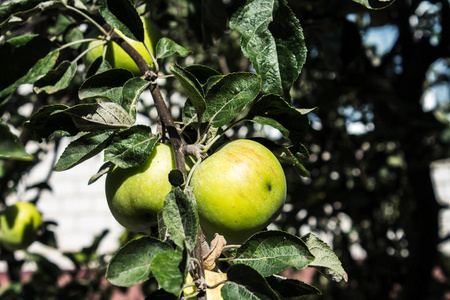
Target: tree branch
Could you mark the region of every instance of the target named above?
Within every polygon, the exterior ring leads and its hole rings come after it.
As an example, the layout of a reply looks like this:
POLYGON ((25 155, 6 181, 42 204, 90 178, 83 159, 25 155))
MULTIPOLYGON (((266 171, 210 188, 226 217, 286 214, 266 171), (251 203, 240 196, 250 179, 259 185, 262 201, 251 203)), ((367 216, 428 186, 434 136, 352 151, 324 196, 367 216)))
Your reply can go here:
MULTIPOLYGON (((180 170, 183 174, 185 179, 187 178, 187 173, 185 165, 185 154, 183 148, 183 143, 176 127, 173 119, 165 103, 162 95, 157 84, 153 82, 157 79, 157 74, 151 70, 144 58, 128 43, 112 30, 111 25, 106 24, 102 26, 109 32, 113 32, 110 35, 112 41, 116 42, 120 46, 131 56, 138 66, 145 79, 152 82, 149 88, 155 104, 156 109, 164 130, 168 133, 175 157, 176 168, 180 170)), ((199 233, 196 245, 194 249, 194 256, 199 263, 198 276, 205 278, 203 263, 203 256, 201 242, 204 237, 203 232, 199 226, 199 233)), ((201 300, 206 300, 206 293, 201 293, 197 298, 201 300)))
POLYGON ((180 136, 175 126, 172 116, 171 116, 162 96, 157 84, 151 84, 150 91, 154 100, 155 106, 161 121, 167 132, 174 152, 176 166, 184 175, 185 179, 187 178, 187 174, 185 166, 185 156, 182 145, 182 141, 180 136))
MULTIPOLYGON (((156 83, 152 83, 149 88, 151 93, 159 116, 163 126, 168 133, 175 157, 176 167, 183 173, 185 178, 188 176, 186 171, 184 155, 181 138, 175 126, 172 116, 171 116, 162 96, 158 86, 156 83)), ((136 63, 145 79, 152 81, 152 82, 156 80, 157 76, 150 68, 145 60, 140 53, 133 48, 130 44, 123 39, 115 32, 112 29, 110 25, 106 24, 102 26, 109 32, 113 32, 110 35, 112 41, 116 43, 125 50, 136 63)))

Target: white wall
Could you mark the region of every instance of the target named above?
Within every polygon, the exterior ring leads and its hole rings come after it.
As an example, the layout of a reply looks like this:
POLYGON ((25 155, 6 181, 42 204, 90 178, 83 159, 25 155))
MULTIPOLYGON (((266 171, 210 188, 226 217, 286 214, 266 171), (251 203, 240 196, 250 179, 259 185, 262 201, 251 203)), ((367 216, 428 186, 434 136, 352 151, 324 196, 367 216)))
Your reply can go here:
MULTIPOLYGON (((95 236, 99 235, 105 228, 110 230, 98 248, 101 253, 113 253, 119 246, 118 239, 125 229, 112 217, 108 207, 104 191, 105 175, 93 184, 88 185, 89 178, 96 173, 103 163, 103 155, 99 155, 71 169, 61 172, 55 172, 51 175, 50 184, 52 191, 44 191, 37 204, 38 209, 42 212, 44 221, 55 221, 58 225, 53 227, 57 239, 59 252, 37 242, 33 243, 28 250, 32 252, 40 253, 46 256, 52 261, 64 268, 69 268, 73 265, 68 259, 62 256, 60 252, 81 250, 83 247, 90 246, 95 236)), ((48 153, 29 175, 23 178, 18 193, 6 200, 11 203, 18 200, 31 200, 36 194, 36 190, 26 190, 25 187, 44 181, 53 165, 54 152, 50 145, 48 153)), ((69 142, 69 138, 65 138, 59 148, 58 157, 69 142)), ((41 147, 46 145, 40 144, 33 147, 41 147)), ((0 266, 0 271, 5 267, 0 266)))

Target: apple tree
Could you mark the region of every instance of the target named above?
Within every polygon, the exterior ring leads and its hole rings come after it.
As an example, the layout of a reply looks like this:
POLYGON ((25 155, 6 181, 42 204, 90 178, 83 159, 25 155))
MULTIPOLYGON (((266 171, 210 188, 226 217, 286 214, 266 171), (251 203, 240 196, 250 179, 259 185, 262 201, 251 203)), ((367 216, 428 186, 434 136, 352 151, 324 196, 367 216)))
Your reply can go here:
MULTIPOLYGON (((310 155, 302 140, 309 126, 308 114, 319 109, 314 107, 293 107, 290 92, 306 60, 307 47, 300 23, 285 0, 273 1, 256 0, 228 1, 181 1, 155 2, 120 0, 74 1, 43 1, 24 0, 7 2, 0 7, 0 105, 1 113, 0 176, 10 179, 1 185, 1 199, 14 191, 20 176, 36 163, 35 159, 46 147, 41 147, 34 153, 27 153, 23 145, 30 140, 46 142, 72 136, 72 140, 54 165, 54 172, 67 170, 101 153, 105 159, 97 174, 87 174, 87 182, 95 185, 98 178, 122 171, 121 179, 113 180, 106 192, 112 213, 124 225, 143 234, 121 246, 108 263, 105 278, 115 286, 128 287, 155 280, 159 288, 148 293, 147 298, 197 297, 204 300, 219 284, 222 299, 281 299, 321 293, 317 288, 301 281, 282 277, 276 274, 288 268, 316 268, 326 277, 335 281, 347 280, 347 275, 334 251, 315 235, 296 236, 283 231, 264 229, 280 212, 286 196, 283 169, 279 168, 273 181, 266 180, 265 173, 279 164, 296 171, 299 176, 308 177, 309 173, 301 162, 310 155), (239 128, 252 128, 255 124, 271 127, 282 135, 282 143, 248 133, 240 137, 250 141, 274 157, 265 156, 251 167, 256 175, 241 179, 242 188, 235 193, 223 187, 240 184, 230 181, 245 172, 241 169, 212 183, 208 180, 238 164, 225 155, 211 163, 235 138, 231 132, 239 128), (160 144, 168 146, 170 158, 161 158, 170 168, 163 173, 160 169, 125 190, 123 198, 132 190, 144 190, 144 201, 158 201, 160 207, 151 211, 144 206, 130 207, 132 201, 122 207, 112 205, 120 185, 135 174, 152 168, 160 144), (245 201, 244 192, 250 192, 262 210, 244 220, 231 219, 224 204, 232 203, 246 212, 257 209, 245 201), (174 105, 166 92, 179 92, 184 98, 179 115, 174 116, 171 109, 174 105), (221 45, 226 44, 242 58, 225 65, 221 45), (152 95, 155 117, 140 97, 147 91, 152 95), (243 228, 253 225, 275 199, 276 203, 265 219, 249 230, 243 228), (25 84, 32 85, 34 92, 24 97, 18 91, 25 84), (32 107, 32 116, 23 116, 19 108, 26 104, 32 107), (143 115, 151 119, 153 126, 143 125, 137 118, 143 115), (154 196, 161 191, 159 182, 170 187, 161 197, 154 196), (221 273, 219 282, 212 283, 207 275, 221 273), (224 230, 232 222, 240 224, 232 230, 224 230), (236 232, 245 232, 245 236, 236 237, 236 232), (126 222, 118 215, 127 214, 126 222), (217 203, 211 202, 212 198, 221 199, 217 203), (202 45, 191 41, 201 39, 202 45), (201 169, 206 175, 196 175, 201 169)), ((234 150, 240 165, 257 157, 260 150, 238 146, 234 150)), ((371 9, 378 9, 394 2, 353 0, 371 9)), ((51 233, 44 224, 42 240, 51 243, 51 233)), ((1 258, 13 262, 10 250, 2 248, 1 258)), ((98 245, 97 239, 87 253, 92 254, 98 245)), ((50 188, 44 184, 37 189, 50 188)))

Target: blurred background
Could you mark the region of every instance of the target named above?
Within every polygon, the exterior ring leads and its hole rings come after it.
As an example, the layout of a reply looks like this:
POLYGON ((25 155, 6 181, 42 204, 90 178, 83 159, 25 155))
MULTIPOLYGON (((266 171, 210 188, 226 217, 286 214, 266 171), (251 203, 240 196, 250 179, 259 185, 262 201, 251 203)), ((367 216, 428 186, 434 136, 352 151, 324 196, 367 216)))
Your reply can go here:
MULTIPOLYGON (((287 166, 289 194, 283 213, 271 227, 285 230, 298 236, 312 231, 329 243, 340 258, 349 276, 348 282, 334 283, 310 270, 299 272, 290 269, 284 273, 318 285, 324 295, 304 299, 368 299, 450 299, 450 57, 450 0, 425 1, 401 0, 382 10, 369 10, 351 1, 333 0, 290 0, 289 4, 303 27, 308 53, 306 64, 291 93, 294 105, 299 108, 319 107, 318 113, 310 114, 311 127, 303 141, 311 156, 303 162, 311 174, 310 178, 301 178, 287 166)), ((48 246, 35 242, 28 251, 46 256, 50 262, 67 269, 79 267, 77 263, 89 268, 104 268, 104 263, 124 239, 123 230, 110 216, 104 195, 102 179, 88 187, 88 180, 101 166, 103 157, 95 157, 91 162, 62 173, 52 173, 51 169, 68 140, 37 144, 24 133, 18 133, 30 153, 36 153, 41 162, 37 164, 28 162, 14 163, 0 161, 1 196, 7 195, 6 202, 35 199, 46 220, 56 223, 50 226, 56 244, 48 246)), ((173 1, 154 1, 152 15, 165 34, 194 53, 183 62, 206 64, 225 73, 252 69, 249 61, 241 55, 238 34, 223 27, 226 9, 213 11, 206 17, 202 14, 201 1, 173 1), (211 24, 205 33, 201 25, 203 21, 211 24)), ((175 118, 180 117, 180 106, 184 101, 181 86, 169 79, 159 81, 175 118)), ((230 133, 230 137, 264 136, 282 143, 281 135, 274 129, 245 123, 230 133)), ((0 107, 1 118, 9 118, 19 126, 34 109, 33 103, 11 108, 0 107)), ((156 114, 150 97, 144 93, 140 108, 140 122, 154 124, 156 114)), ((26 102, 33 96, 33 102, 52 102, 51 97, 31 94, 30 87, 24 86, 14 95, 26 102)), ((34 264, 21 266, 31 270, 43 262, 38 259, 34 264)), ((6 271, 8 264, 2 263, 0 269, 6 271)), ((56 20, 56 15, 50 14, 47 19, 56 20)))

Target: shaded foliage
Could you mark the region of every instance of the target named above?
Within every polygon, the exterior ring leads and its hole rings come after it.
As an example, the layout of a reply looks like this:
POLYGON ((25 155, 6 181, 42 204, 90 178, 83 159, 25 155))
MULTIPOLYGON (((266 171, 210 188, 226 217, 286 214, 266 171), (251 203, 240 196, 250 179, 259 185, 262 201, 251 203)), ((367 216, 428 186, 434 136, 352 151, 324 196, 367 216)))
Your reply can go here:
MULTIPOLYGON (((303 186, 292 188, 290 192, 293 209, 286 213, 279 225, 302 231, 301 224, 311 224, 313 229, 333 234, 334 248, 342 250, 341 257, 349 275, 349 284, 342 287, 330 285, 324 299, 439 299, 447 289, 437 288, 441 285, 431 276, 433 268, 443 266, 437 248, 441 240, 438 235, 438 214, 440 208, 436 200, 430 178, 430 165, 432 161, 448 157, 448 141, 444 135, 449 126, 435 117, 438 107, 433 111, 424 111, 422 103, 425 89, 434 84, 427 75, 434 62, 447 59, 447 71, 450 54, 450 6, 448 1, 398 1, 383 11, 365 11, 353 4, 341 5, 340 1, 291 1, 292 8, 302 22, 309 51, 309 55, 301 76, 294 102, 300 106, 318 106, 320 110, 312 121, 313 131, 308 135, 306 144, 312 154, 306 167, 311 171, 311 180, 305 180, 303 186), (364 39, 369 30, 388 28, 399 34, 392 47, 381 54, 373 45, 368 45, 364 39), (355 126, 363 129, 358 135, 354 130, 355 126), (418 26, 414 27, 412 22, 416 17, 418 26)), ((449 77, 443 77, 444 82, 449 85, 449 77)))

